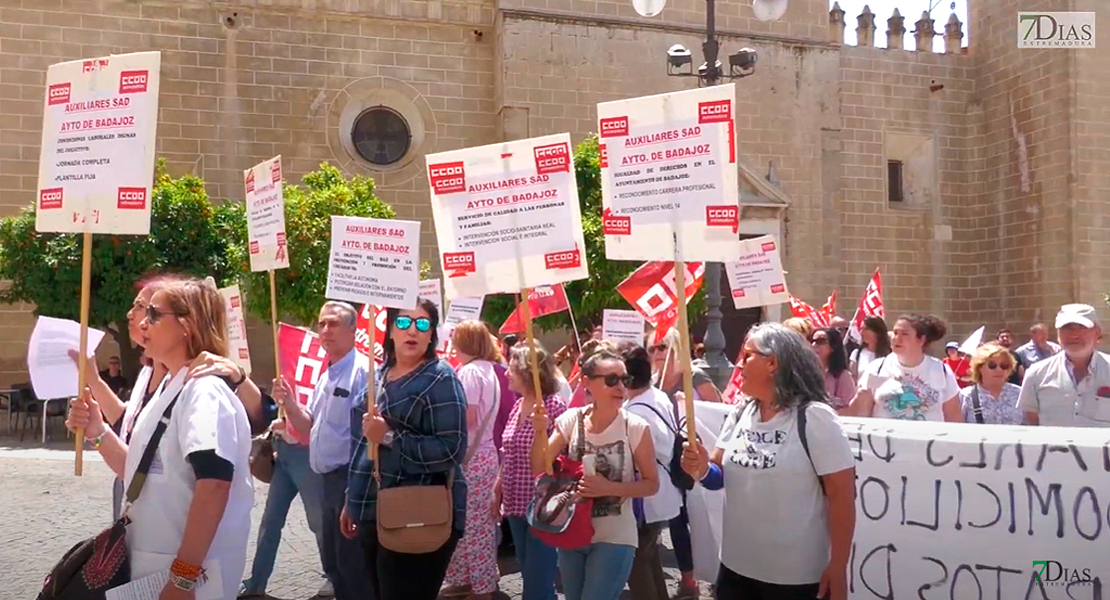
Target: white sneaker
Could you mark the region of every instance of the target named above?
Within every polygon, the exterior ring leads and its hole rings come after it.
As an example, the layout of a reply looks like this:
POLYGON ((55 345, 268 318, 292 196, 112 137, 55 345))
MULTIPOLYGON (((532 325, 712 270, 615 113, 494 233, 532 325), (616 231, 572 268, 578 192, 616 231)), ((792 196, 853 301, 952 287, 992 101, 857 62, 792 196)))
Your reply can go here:
POLYGON ((333 586, 330 580, 325 579, 325 582, 317 593, 317 598, 334 598, 335 595, 333 586))

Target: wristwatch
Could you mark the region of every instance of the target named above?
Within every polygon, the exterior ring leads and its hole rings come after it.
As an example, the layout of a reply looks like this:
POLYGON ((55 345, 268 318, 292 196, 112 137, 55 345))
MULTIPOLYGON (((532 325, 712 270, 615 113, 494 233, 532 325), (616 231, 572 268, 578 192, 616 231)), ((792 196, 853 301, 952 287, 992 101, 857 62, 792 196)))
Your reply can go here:
POLYGON ((239 367, 239 377, 238 381, 232 381, 231 386, 232 390, 237 392, 239 387, 245 382, 247 377, 245 371, 242 367, 239 367))
POLYGON ((179 590, 186 592, 192 592, 197 586, 198 581, 194 579, 189 579, 185 577, 171 573, 169 576, 169 583, 179 590))
POLYGON ((390 429, 383 437, 382 441, 380 445, 391 446, 393 442, 396 438, 396 432, 390 429))

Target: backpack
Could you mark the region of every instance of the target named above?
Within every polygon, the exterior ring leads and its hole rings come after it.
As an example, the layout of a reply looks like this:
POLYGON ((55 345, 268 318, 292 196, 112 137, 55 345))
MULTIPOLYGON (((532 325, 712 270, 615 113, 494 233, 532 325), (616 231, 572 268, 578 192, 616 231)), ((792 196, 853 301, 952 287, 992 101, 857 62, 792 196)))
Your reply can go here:
POLYGON ((673 419, 669 420, 652 405, 645 403, 636 403, 629 406, 644 406, 653 412, 663 421, 667 428, 674 435, 671 460, 668 465, 662 465, 667 472, 673 485, 681 490, 689 491, 693 489, 696 483, 693 477, 682 468, 681 459, 687 439, 679 427, 672 427, 671 423, 673 419))

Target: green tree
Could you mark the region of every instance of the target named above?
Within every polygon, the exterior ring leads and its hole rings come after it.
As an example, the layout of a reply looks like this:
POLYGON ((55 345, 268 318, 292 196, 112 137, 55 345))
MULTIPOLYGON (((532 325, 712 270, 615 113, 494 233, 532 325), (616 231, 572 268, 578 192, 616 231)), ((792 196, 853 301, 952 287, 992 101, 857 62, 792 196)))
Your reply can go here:
MULTIPOLYGON (((331 216, 336 215, 381 218, 395 218, 395 210, 375 196, 374 181, 364 177, 345 178, 336 167, 323 162, 318 169, 305 175, 301 185, 286 185, 283 190, 285 206, 285 224, 290 266, 275 272, 277 288, 279 319, 308 327, 315 323, 326 293, 331 241, 331 216)), ((241 271, 240 282, 248 313, 269 324, 271 315, 269 272, 251 272, 248 261, 245 204, 228 202, 230 212, 234 213, 234 228, 231 232, 232 257, 237 261, 237 268, 241 271)))
MULTIPOLYGON (((171 271, 204 277, 210 275, 219 281, 228 281, 238 272, 238 266, 233 261, 226 233, 228 224, 235 216, 209 200, 201 180, 191 175, 173 179, 166 174, 163 161, 158 161, 152 196, 151 232, 148 236, 93 235, 89 326, 103 329, 118 343, 124 370, 130 377, 138 368, 138 351, 129 340, 126 316, 136 294, 136 284, 151 273, 171 271)), ((39 233, 35 230, 35 208, 33 204, 19 214, 0 220, 0 279, 10 281, 9 287, 0 291, 0 303, 33 303, 36 315, 78 320, 80 303, 82 235, 39 233)))
MULTIPOLYGON (((585 256, 589 270, 590 278, 564 284, 576 323, 581 331, 601 324, 603 309, 633 309, 616 290, 617 285, 643 263, 627 261, 611 261, 606 258, 601 216, 602 212, 602 199, 599 145, 597 135, 592 135, 575 147, 574 160, 585 246, 585 256)), ((502 294, 487 296, 483 309, 483 318, 495 328, 500 327, 515 307, 514 295, 502 294)), ((571 327, 570 315, 565 312, 538 318, 535 325, 545 330, 551 330, 571 327)), ((704 302, 704 286, 690 302, 688 313, 692 319, 701 312, 704 302)))

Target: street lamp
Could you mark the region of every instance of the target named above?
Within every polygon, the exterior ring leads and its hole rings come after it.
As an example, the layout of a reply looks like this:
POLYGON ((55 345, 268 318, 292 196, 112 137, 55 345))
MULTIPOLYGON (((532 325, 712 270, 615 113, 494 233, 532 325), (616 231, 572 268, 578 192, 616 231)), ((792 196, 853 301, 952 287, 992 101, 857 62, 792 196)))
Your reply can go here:
MULTIPOLYGON (((728 71, 724 70, 722 63, 719 59, 720 45, 716 35, 715 16, 715 0, 706 0, 706 38, 702 45, 704 63, 694 71, 691 53, 687 48, 676 44, 667 51, 667 68, 669 76, 686 77, 697 77, 699 87, 719 85, 723 80, 734 80, 753 75, 758 56, 751 48, 743 48, 728 56, 728 71)), ((706 306, 706 331, 704 339, 705 359, 709 366, 709 374, 719 389, 723 389, 731 375, 732 363, 724 353, 726 342, 721 323, 723 316, 720 309, 722 301, 720 286, 722 263, 710 262, 705 264, 706 306)), ((753 0, 753 10, 760 20, 775 20, 784 14, 788 0, 753 0)))

